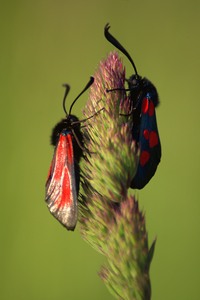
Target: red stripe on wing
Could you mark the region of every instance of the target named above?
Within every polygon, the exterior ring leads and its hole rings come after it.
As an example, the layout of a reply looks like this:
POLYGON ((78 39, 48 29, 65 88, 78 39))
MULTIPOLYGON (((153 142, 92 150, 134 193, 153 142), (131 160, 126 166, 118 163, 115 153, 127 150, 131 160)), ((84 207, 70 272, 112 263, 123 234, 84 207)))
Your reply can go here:
POLYGON ((71 132, 66 134, 61 133, 59 137, 58 143, 55 150, 52 162, 50 168, 48 178, 46 184, 46 200, 50 211, 54 216, 57 219, 68 229, 74 229, 77 221, 77 197, 75 177, 74 162, 74 158, 72 138, 71 132))

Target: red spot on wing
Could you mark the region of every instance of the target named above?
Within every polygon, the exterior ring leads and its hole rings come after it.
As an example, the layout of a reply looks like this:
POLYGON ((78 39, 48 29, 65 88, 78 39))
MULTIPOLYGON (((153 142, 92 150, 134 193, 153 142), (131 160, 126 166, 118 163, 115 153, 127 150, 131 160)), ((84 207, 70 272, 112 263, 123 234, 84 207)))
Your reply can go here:
POLYGON ((54 204, 57 205, 58 208, 63 208, 63 207, 72 205, 73 201, 72 194, 72 185, 71 187, 72 180, 71 175, 67 167, 66 166, 63 170, 62 176, 60 184, 60 192, 54 204))
POLYGON ((47 187, 47 195, 49 198, 49 202, 52 202, 54 207, 61 208, 67 205, 68 206, 72 205, 74 196, 73 193, 75 184, 74 163, 73 149, 72 138, 71 134, 63 135, 61 132, 58 143, 55 150, 53 160, 51 164, 46 185, 47 187))
POLYGON ((61 191, 60 196, 58 200, 59 202, 58 207, 62 207, 66 205, 70 205, 73 201, 72 196, 72 176, 74 176, 74 174, 72 174, 72 169, 74 168, 73 163, 74 158, 73 155, 73 149, 72 138, 71 134, 67 134, 65 135, 61 134, 59 140, 57 151, 57 155, 60 160, 59 164, 57 164, 57 172, 55 175, 55 179, 60 180, 61 186, 61 191))
POLYGON ((150 148, 152 148, 158 145, 159 141, 157 132, 155 131, 151 131, 150 133, 149 140, 149 144, 150 148))
POLYGON ((72 139, 72 135, 70 134, 68 134, 65 136, 66 140, 66 152, 68 153, 66 153, 69 165, 70 164, 72 164, 74 159, 73 154, 73 148, 72 139))
POLYGON ((149 161, 150 155, 148 151, 142 151, 140 157, 140 164, 142 167, 149 161))
POLYGON ((142 102, 142 113, 146 114, 148 110, 149 106, 149 102, 148 98, 144 98, 142 102))
POLYGON ((155 111, 155 109, 154 105, 152 101, 149 101, 149 104, 148 113, 150 117, 154 115, 155 111))
POLYGON ((149 131, 150 130, 146 129, 143 131, 143 135, 146 140, 150 139, 149 138, 149 131))
POLYGON ((56 150, 56 161, 54 171, 54 176, 55 180, 60 180, 63 170, 64 167, 66 164, 69 169, 70 167, 73 162, 73 151, 72 138, 70 134, 64 135, 61 134, 59 138, 59 141, 56 150))

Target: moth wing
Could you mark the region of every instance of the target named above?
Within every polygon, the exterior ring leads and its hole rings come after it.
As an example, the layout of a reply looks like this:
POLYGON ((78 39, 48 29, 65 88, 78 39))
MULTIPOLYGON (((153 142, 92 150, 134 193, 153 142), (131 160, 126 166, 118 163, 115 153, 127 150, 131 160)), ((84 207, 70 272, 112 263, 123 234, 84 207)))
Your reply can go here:
POLYGON ((143 99, 141 115, 140 127, 139 134, 139 140, 138 142, 140 150, 140 159, 138 164, 138 168, 136 174, 131 183, 131 188, 142 189, 150 180, 154 175, 161 158, 161 145, 158 130, 156 118, 155 108, 153 102, 150 97, 143 99))
POLYGON ((69 133, 65 134, 61 132, 54 153, 48 176, 46 184, 46 199, 47 205, 50 211, 55 218, 63 225, 69 230, 74 230, 77 222, 78 207, 77 206, 77 195, 75 177, 74 156, 72 139, 72 135, 69 133))

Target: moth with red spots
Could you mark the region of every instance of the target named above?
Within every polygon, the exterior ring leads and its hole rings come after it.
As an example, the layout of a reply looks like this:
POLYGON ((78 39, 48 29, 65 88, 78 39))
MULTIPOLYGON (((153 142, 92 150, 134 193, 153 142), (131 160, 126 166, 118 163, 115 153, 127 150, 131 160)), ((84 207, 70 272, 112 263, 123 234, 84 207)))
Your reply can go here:
POLYGON ((85 121, 85 120, 79 121, 77 117, 71 114, 72 107, 76 101, 90 86, 94 82, 93 76, 80 94, 76 98, 71 105, 68 114, 65 107, 66 98, 70 89, 70 85, 65 85, 66 89, 63 101, 63 108, 67 118, 62 119, 53 129, 51 137, 51 143, 55 148, 54 153, 46 183, 46 198, 45 198, 48 207, 53 216, 63 225, 69 230, 74 230, 77 222, 78 214, 78 206, 77 199, 79 191, 80 173, 79 163, 82 155, 83 143, 83 138, 80 129, 80 122, 85 121))
POLYGON ((136 144, 140 151, 140 156, 137 170, 135 175, 131 182, 130 187, 136 189, 142 189, 150 180, 154 175, 161 158, 161 145, 159 137, 158 129, 157 125, 155 109, 159 103, 158 95, 157 91, 155 87, 149 80, 138 75, 136 67, 130 55, 125 49, 109 32, 110 24, 106 24, 104 31, 104 34, 107 40, 122 52, 129 60, 134 68, 135 74, 133 75, 127 80, 128 84, 128 89, 123 89, 115 88, 108 91, 121 90, 130 91, 130 97, 132 104, 133 125, 132 130, 133 139, 136 141, 136 144))
MULTIPOLYGON (((142 85, 140 90, 138 86, 137 92, 133 95, 137 97, 135 99, 136 103, 135 110, 133 110, 133 130, 132 128, 133 137, 137 144, 140 149, 140 155, 139 162, 136 174, 131 183, 130 187, 133 188, 142 189, 149 181, 153 177, 155 173, 161 157, 161 147, 157 125, 155 110, 155 108, 158 104, 158 95, 156 90, 152 83, 145 78, 144 77, 138 85, 142 85)), ((130 89, 131 84, 129 84, 130 89)))

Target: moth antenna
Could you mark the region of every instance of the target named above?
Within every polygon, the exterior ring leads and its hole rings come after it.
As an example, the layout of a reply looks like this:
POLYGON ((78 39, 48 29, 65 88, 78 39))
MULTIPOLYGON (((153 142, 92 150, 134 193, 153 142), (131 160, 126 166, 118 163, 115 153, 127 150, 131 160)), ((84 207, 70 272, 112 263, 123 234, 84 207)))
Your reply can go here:
MULTIPOLYGON (((70 115, 72 110, 73 106, 80 96, 92 85, 94 81, 94 77, 91 76, 89 81, 85 87, 82 91, 75 99, 72 103, 70 107, 69 112, 67 115, 70 115)), ((65 111, 66 113, 66 110, 65 111)))
POLYGON ((105 38, 118 49, 128 58, 132 65, 134 69, 136 75, 138 78, 138 73, 135 65, 131 57, 127 51, 114 36, 111 35, 109 31, 110 27, 109 23, 108 22, 105 26, 104 31, 105 38))
POLYGON ((63 87, 67 88, 65 90, 65 92, 63 100, 63 109, 66 115, 67 117, 68 115, 68 114, 66 110, 65 104, 67 96, 70 90, 70 85, 66 84, 63 84, 63 87))

